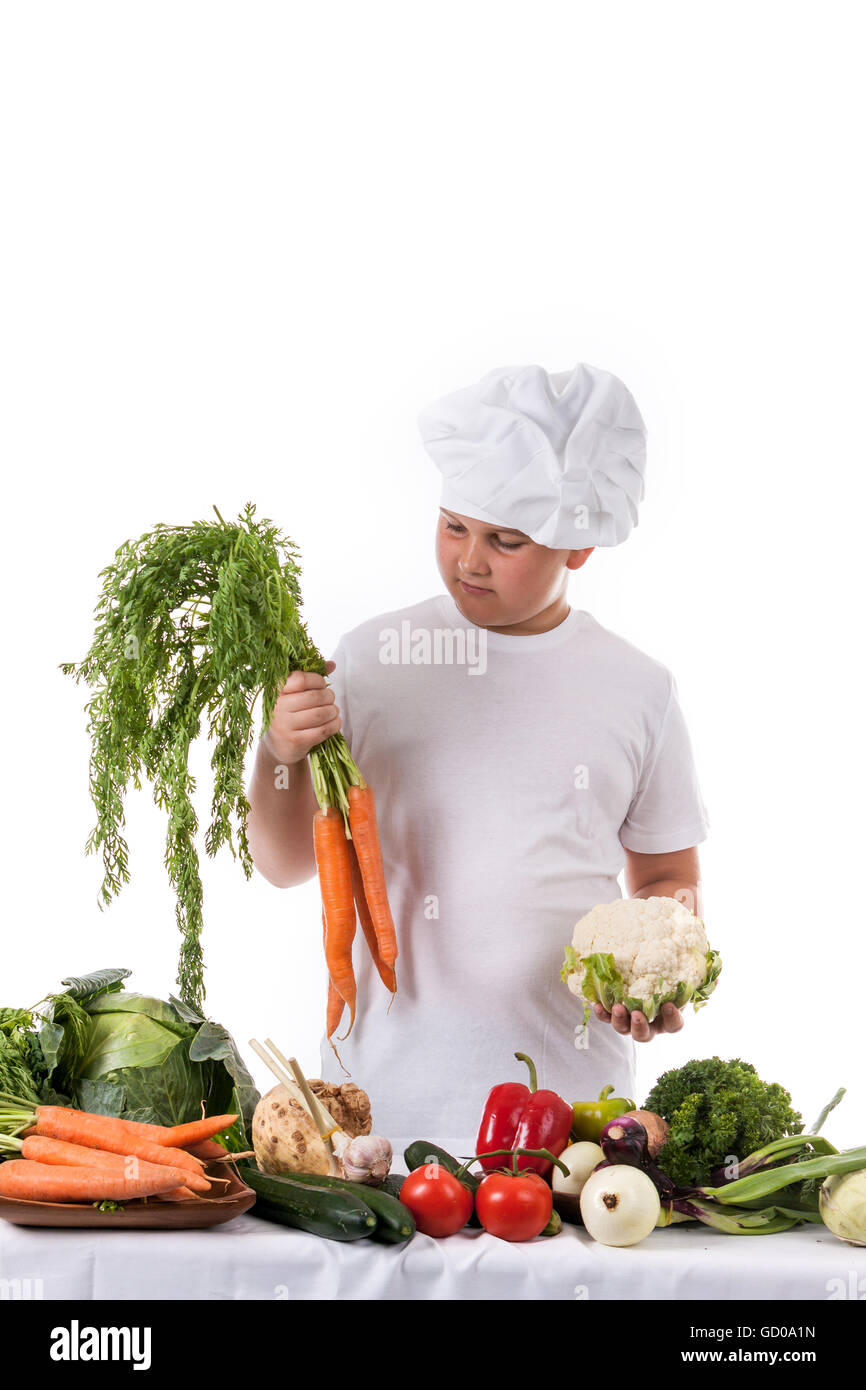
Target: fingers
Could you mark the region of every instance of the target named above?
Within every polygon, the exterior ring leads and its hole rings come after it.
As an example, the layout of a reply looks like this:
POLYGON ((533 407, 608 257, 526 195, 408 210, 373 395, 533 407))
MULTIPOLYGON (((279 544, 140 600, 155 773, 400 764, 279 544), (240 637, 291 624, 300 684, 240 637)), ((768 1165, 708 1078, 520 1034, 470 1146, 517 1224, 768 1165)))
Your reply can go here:
POLYGON ((309 729, 305 731, 311 748, 324 741, 329 737, 341 731, 341 720, 338 712, 327 724, 322 726, 315 734, 309 729))
POLYGON ((631 1035, 635 1041, 646 1042, 651 1040, 660 1033, 671 1033, 679 1031, 683 1026, 684 1020, 680 1011, 671 1003, 665 1003, 654 1021, 650 1024, 643 1012, 635 1010, 631 1015, 631 1035))
POLYGON ((609 1013, 599 1004, 593 1005, 593 1011, 600 1021, 609 1022, 616 1032, 623 1036, 630 1035, 635 1042, 648 1042, 661 1032, 672 1033, 680 1030, 684 1023, 683 1014, 671 1003, 666 1003, 651 1024, 642 1011, 636 1010, 630 1013, 623 1004, 615 1004, 609 1013))
MULTIPOLYGON (((342 723, 334 692, 327 684, 325 676, 318 673, 297 670, 290 673, 278 694, 272 719, 263 738, 266 750, 279 761, 294 765, 303 760, 314 747, 341 731, 342 723)), ((334 670, 336 662, 325 662, 328 675, 334 670)))
POLYGON ((623 1004, 615 1004, 611 1012, 611 1023, 615 1031, 622 1035, 626 1036, 632 1031, 629 1012, 623 1004))
POLYGON ((672 1003, 667 1003, 663 1005, 660 1016, 661 1020, 661 1026, 659 1030, 664 1032, 671 1033, 677 1032, 681 1030, 684 1024, 684 1018, 682 1012, 672 1003))
POLYGON ((287 712, 292 715, 303 716, 310 715, 309 727, 313 726, 332 716, 336 707, 334 690, 324 688, 304 690, 296 693, 281 693, 278 702, 280 717, 284 718, 287 712))
MULTIPOLYGON (((325 677, 315 672, 308 672, 297 670, 290 673, 280 692, 280 695, 325 688, 325 677)), ((336 663, 327 663, 333 670, 336 663)))

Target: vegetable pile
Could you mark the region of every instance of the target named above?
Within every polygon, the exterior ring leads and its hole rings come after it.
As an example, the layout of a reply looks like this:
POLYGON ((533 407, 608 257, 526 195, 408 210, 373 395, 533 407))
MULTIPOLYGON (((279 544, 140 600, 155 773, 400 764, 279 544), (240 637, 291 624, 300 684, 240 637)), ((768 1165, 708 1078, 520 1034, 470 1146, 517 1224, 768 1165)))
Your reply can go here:
POLYGON ((388 1140, 370 1133, 372 1126, 368 1098, 354 1086, 343 1088, 308 1082, 295 1058, 286 1058, 269 1038, 264 1046, 253 1038, 249 1043, 281 1083, 260 1100, 253 1119, 254 1162, 244 1169, 246 1180, 257 1194, 256 1215, 327 1238, 344 1241, 368 1237, 389 1244, 398 1244, 413 1237, 416 1227, 409 1208, 397 1200, 401 1182, 391 1177, 392 1146, 388 1140), (342 1128, 337 1115, 344 1114, 351 1128, 342 1128))
POLYGON ((694 1220, 730 1235, 771 1234, 788 1230, 804 1222, 825 1223, 844 1239, 865 1238, 862 1202, 858 1203, 866 1171, 866 1146, 840 1152, 818 1132, 845 1092, 840 1088, 807 1134, 788 1094, 780 1085, 763 1083, 752 1066, 738 1059, 726 1062, 716 1057, 688 1063, 661 1076, 643 1108, 608 1119, 600 1132, 599 1149, 604 1159, 592 1167, 593 1154, 588 1143, 575 1144, 562 1155, 572 1177, 559 1185, 565 1194, 578 1192, 583 1223, 596 1238, 611 1244, 635 1244, 654 1227, 694 1220), (845 1223, 836 1209, 827 1221, 836 1196, 850 1184, 845 1223))
MULTIPOLYGON (((85 845, 87 854, 101 848, 104 870, 99 906, 107 905, 129 879, 123 801, 130 781, 140 790, 142 772, 152 783, 155 802, 168 816, 165 862, 177 898, 176 915, 182 937, 178 977, 181 1003, 200 1013, 205 993, 201 942, 203 897, 195 839, 198 823, 191 797, 195 785, 188 766, 189 750, 205 718, 215 745, 211 761, 214 776, 211 817, 204 844, 210 858, 226 843, 249 879, 254 871, 247 836, 248 803, 244 791, 244 759, 253 742, 252 709, 262 694, 263 731, 269 726, 280 689, 294 669, 326 674, 326 663, 310 639, 300 615, 300 571, 297 548, 268 520, 255 520, 255 506, 248 502, 237 523, 201 521, 185 527, 158 524, 152 532, 121 545, 105 570, 92 646, 83 660, 59 668, 94 690, 86 706, 91 737, 90 788, 98 820, 85 845)), ((340 733, 314 747, 309 754, 313 783, 320 810, 315 816, 314 843, 322 891, 325 950, 329 973, 327 1029, 330 1040, 347 1004, 354 1023, 355 993, 351 954, 356 909, 382 980, 394 993, 397 946, 387 898, 372 795, 340 733)))
POLYGON ((731 1180, 708 1185, 678 1187, 649 1157, 646 1132, 640 1122, 625 1116, 608 1124, 600 1142, 609 1167, 604 1177, 610 1191, 615 1193, 621 1167, 638 1170, 652 1183, 658 1204, 656 1224, 663 1226, 679 1219, 694 1219, 725 1233, 744 1235, 770 1234, 787 1230, 804 1221, 821 1222, 817 1184, 834 1175, 858 1173, 866 1167, 866 1146, 841 1152, 816 1133, 802 1134, 780 1139, 743 1158, 731 1180))
POLYGON ((249 1148, 248 1132, 259 1094, 228 1030, 175 998, 165 1001, 122 990, 130 971, 117 968, 63 980, 64 990, 27 1010, 3 1010, 1 1028, 5 1041, 0 1057, 8 1059, 0 1070, 1 1090, 32 1105, 38 1102, 64 1105, 125 1120, 167 1126, 198 1120, 201 1116, 234 1112, 236 1117, 221 1139, 233 1152, 249 1148))
MULTIPOLYGON (((332 1176, 297 1172, 289 1174, 265 1174, 255 1165, 245 1162, 241 1167, 244 1179, 257 1193, 254 1215, 328 1239, 346 1241, 368 1238, 386 1244, 400 1244, 414 1237, 416 1228, 412 1213, 397 1195, 386 1187, 372 1187, 332 1176)), ((397 1193, 401 1191, 399 1182, 395 1184, 397 1193)))
POLYGON ((520 1240, 557 1233, 562 1221, 578 1224, 602 1244, 624 1247, 639 1243, 656 1228, 684 1221, 699 1222, 724 1234, 751 1235, 785 1232, 804 1222, 821 1223, 851 1243, 866 1243, 866 1147, 840 1152, 818 1133, 825 1119, 845 1093, 840 1088, 807 1135, 788 1094, 780 1085, 762 1083, 751 1064, 714 1058, 688 1064, 661 1077, 642 1110, 605 1088, 597 1102, 577 1102, 569 1108, 555 1093, 536 1091, 533 1064, 522 1054, 514 1054, 531 1065, 531 1091, 505 1083, 489 1092, 478 1140, 497 1132, 509 1147, 479 1153, 462 1163, 427 1141, 415 1141, 403 1155, 410 1172, 401 1193, 421 1231, 444 1237, 474 1223, 505 1239, 520 1240), (520 1147, 520 1126, 538 1121, 542 1109, 551 1137, 549 1150, 520 1147), (560 1106, 566 1114, 565 1133, 575 1141, 564 1146, 560 1106), (476 1161, 486 1170, 482 1178, 468 1171, 476 1161), (656 1101, 669 1115, 651 1109, 656 1101))
POLYGON ((213 1135, 232 1127, 239 1117, 235 1114, 220 1115, 189 1124, 167 1127, 138 1123, 56 1106, 30 1106, 20 1097, 0 1095, 0 1149, 21 1154, 0 1164, 0 1196, 18 1200, 98 1205, 151 1197, 173 1201, 188 1201, 210 1191, 213 1180, 205 1175, 205 1159, 228 1158, 228 1152, 214 1142, 213 1135))
POLYGON ((462 1163, 429 1141, 416 1141, 404 1152, 404 1160, 411 1171, 401 1187, 400 1198, 409 1207, 419 1231, 439 1238, 454 1235, 468 1224, 476 1224, 502 1240, 520 1242, 560 1233, 563 1221, 554 1209, 551 1186, 535 1168, 517 1166, 527 1160, 567 1172, 564 1164, 551 1150, 516 1147, 477 1154, 462 1163), (486 1162, 485 1176, 479 1178, 468 1171, 473 1162, 486 1162), (499 1159, 497 1167, 490 1167, 490 1160, 499 1159))
POLYGON ((659 1167, 681 1187, 706 1183, 730 1156, 744 1156, 783 1136, 800 1134, 804 1128, 801 1114, 793 1109, 790 1093, 778 1084, 764 1084, 753 1065, 738 1059, 727 1061, 714 1057, 691 1061, 660 1076, 646 1099, 646 1109, 660 1115, 670 1124, 666 1142, 658 1158, 659 1167))

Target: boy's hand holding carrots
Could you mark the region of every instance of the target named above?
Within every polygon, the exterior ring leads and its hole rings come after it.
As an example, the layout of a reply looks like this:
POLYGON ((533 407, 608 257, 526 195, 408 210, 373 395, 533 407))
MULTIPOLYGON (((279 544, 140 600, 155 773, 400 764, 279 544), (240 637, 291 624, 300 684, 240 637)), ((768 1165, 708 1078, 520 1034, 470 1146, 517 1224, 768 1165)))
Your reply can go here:
MULTIPOLYGON (((327 686, 325 677, 313 672, 294 671, 289 676, 278 696, 270 725, 262 735, 261 742, 277 762, 291 766, 302 762, 312 748, 341 730, 341 720, 333 691, 327 686)), ((335 662, 327 662, 328 674, 335 668, 335 662)))

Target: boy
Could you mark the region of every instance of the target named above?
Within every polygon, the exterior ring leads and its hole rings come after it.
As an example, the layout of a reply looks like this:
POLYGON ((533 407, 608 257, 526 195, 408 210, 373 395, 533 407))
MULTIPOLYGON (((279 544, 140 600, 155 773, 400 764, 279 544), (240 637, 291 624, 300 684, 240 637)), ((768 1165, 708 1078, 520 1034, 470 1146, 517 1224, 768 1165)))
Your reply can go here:
MULTIPOLYGON (((567 577, 586 563, 596 545, 617 545, 630 533, 643 492, 645 429, 632 397, 616 376, 581 363, 573 372, 550 375, 537 366, 502 368, 431 406, 419 419, 425 446, 444 476, 435 552, 446 592, 406 609, 374 618, 341 637, 326 679, 297 671, 289 677, 260 746, 250 792, 250 846, 257 867, 278 887, 305 881, 315 873, 311 828, 316 805, 305 758, 311 747, 341 729, 375 793, 387 883, 398 938, 397 991, 391 1010, 359 931, 355 949, 359 1016, 340 1056, 356 1081, 370 1093, 376 1130, 387 1135, 466 1144, 473 1142, 488 1089, 502 1080, 523 1078, 513 1052, 525 1051, 538 1063, 539 1083, 572 1100, 593 1098, 608 1082, 622 1095, 635 1095, 634 1043, 682 1027, 682 1015, 669 1004, 651 1026, 642 1013, 596 1008, 587 1028, 558 971, 575 921, 594 905, 619 898, 622 868, 630 896, 677 896, 700 915, 698 846, 708 827, 673 677, 666 668, 567 603, 567 577), (274 788, 274 766, 285 762, 294 769, 288 791, 274 788)), ((323 1038, 322 1077, 339 1081, 339 1067, 323 1038)))

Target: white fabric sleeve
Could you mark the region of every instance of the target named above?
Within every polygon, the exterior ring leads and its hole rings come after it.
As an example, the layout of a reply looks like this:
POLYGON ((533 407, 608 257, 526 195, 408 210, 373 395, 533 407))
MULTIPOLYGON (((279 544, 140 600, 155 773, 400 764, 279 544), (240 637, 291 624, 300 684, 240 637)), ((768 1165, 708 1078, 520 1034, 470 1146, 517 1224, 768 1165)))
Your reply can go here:
POLYGON ((328 659, 335 662, 335 668, 326 679, 334 693, 335 701, 340 713, 341 721, 341 731, 351 750, 352 736, 349 706, 347 667, 347 654, 345 641, 341 636, 333 653, 328 659))
POLYGON ((675 679, 671 675, 671 689, 668 705, 657 736, 650 748, 640 775, 638 787, 618 836, 624 848, 643 853, 672 853, 698 844, 706 839, 709 821, 701 795, 689 735, 678 699, 675 679))

